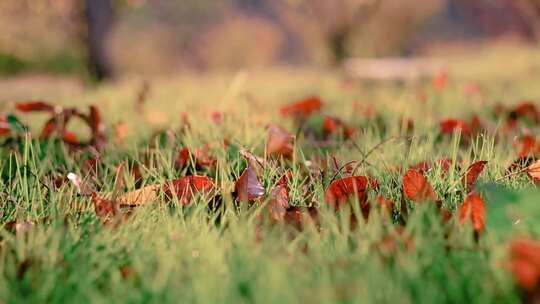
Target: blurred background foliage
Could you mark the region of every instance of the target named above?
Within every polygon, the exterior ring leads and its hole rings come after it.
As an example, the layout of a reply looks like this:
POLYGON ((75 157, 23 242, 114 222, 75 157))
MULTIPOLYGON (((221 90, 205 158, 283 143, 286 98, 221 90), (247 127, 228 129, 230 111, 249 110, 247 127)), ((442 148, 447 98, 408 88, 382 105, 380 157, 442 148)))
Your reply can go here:
POLYGON ((116 74, 176 72, 186 70, 231 69, 281 64, 291 64, 333 66, 350 57, 367 57, 428 55, 437 49, 448 49, 447 46, 476 44, 510 37, 521 43, 536 43, 540 35, 540 0, 246 0, 1 0, 0 5, 0 74, 9 75, 26 71, 87 74, 102 79, 116 74))

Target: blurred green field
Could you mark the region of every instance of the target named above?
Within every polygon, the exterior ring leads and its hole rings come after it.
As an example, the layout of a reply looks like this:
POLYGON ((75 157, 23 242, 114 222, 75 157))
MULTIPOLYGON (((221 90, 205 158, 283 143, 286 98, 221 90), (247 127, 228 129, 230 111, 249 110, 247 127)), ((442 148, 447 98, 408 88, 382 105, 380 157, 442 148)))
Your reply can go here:
MULTIPOLYGON (((78 81, 31 77, 0 81, 1 111, 13 113, 29 126, 33 136, 0 148, 0 166, 2 171, 0 219, 3 224, 16 220, 25 223, 14 234, 5 226, 0 232, 0 303, 98 303, 103 302, 168 303, 519 303, 529 298, 516 285, 506 263, 509 241, 518 236, 540 237, 540 210, 534 184, 524 173, 504 179, 506 168, 518 157, 514 139, 524 134, 538 134, 538 125, 521 125, 508 136, 494 137, 504 122, 491 113, 498 102, 510 107, 525 100, 540 101, 540 51, 500 47, 447 57, 449 80, 444 90, 435 89, 431 80, 408 83, 381 83, 346 80, 341 71, 283 67, 266 70, 189 74, 159 77, 139 75, 97 87, 85 86, 78 81), (100 154, 99 170, 93 180, 104 196, 113 193, 116 166, 123 161, 140 165, 145 186, 184 176, 193 166, 179 170, 174 167, 175 150, 180 147, 195 149, 207 144, 218 165, 213 169, 200 169, 195 173, 212 176, 223 198, 224 210, 219 216, 207 212, 208 199, 199 197, 187 206, 160 198, 159 202, 138 207, 128 221, 118 225, 104 225, 94 211, 90 197, 80 195, 69 182, 55 188, 49 176, 80 172, 84 161, 94 154, 88 151, 71 153, 61 141, 36 139, 47 115, 18 113, 10 101, 44 99, 56 104, 82 107, 93 103, 101 109, 110 143, 100 154), (381 195, 400 203, 402 177, 406 168, 421 161, 450 158, 454 163, 447 175, 437 164, 425 174, 446 207, 455 212, 465 197, 459 186, 465 168, 476 160, 489 161, 479 180, 479 190, 486 200, 487 224, 477 243, 469 225, 460 225, 456 219, 443 225, 431 204, 417 205, 409 203, 412 210, 404 232, 375 209, 367 222, 360 221, 356 229, 350 229, 347 210, 337 215, 324 202, 324 192, 334 174, 340 176, 332 164, 332 156, 340 164, 363 159, 366 152, 376 147, 356 173, 377 178, 381 188, 369 198, 381 195), (297 133, 293 160, 271 160, 262 172, 261 180, 268 194, 285 167, 293 171, 290 199, 291 206, 320 206, 320 228, 307 220, 301 232, 284 223, 259 222, 267 213, 264 198, 250 207, 242 203, 236 209, 231 192, 246 163, 238 152, 242 148, 265 158, 266 126, 273 122, 296 134, 292 120, 279 115, 279 107, 308 95, 319 95, 325 103, 323 112, 339 118, 358 130, 350 141, 339 139, 324 147, 297 133), (444 118, 468 119, 477 113, 486 130, 466 144, 459 133, 441 137, 438 123, 444 118), (317 180, 305 176, 306 162, 316 159, 326 164, 327 176, 317 180), (128 138, 115 145, 113 126, 122 121, 128 124, 128 138), (142 111, 137 111, 135 105, 144 82, 149 85, 142 111), (406 134, 406 118, 415 122, 412 134, 406 134), (185 116, 192 126, 186 131, 179 131, 185 116), (217 112, 222 119, 218 124, 212 118, 217 112), (222 143, 225 138, 231 144, 225 149, 222 143), (308 180, 309 190, 301 185, 308 180)), ((82 138, 90 136, 83 123, 68 126, 82 138)), ((135 190, 134 180, 127 179, 124 192, 135 190)))

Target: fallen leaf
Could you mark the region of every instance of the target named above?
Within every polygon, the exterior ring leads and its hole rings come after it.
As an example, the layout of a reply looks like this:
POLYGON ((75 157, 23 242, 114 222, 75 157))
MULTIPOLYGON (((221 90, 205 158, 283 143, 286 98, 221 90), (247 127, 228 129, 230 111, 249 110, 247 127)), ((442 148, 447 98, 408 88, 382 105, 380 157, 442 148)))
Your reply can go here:
POLYGON ((186 205, 190 203, 194 195, 198 193, 206 194, 210 194, 215 190, 215 186, 213 181, 210 177, 206 176, 201 176, 193 175, 191 176, 186 176, 166 183, 162 188, 165 194, 166 198, 171 199, 176 196, 181 204, 186 205))
POLYGON ((510 256, 510 269, 513 274, 514 278, 520 287, 529 292, 533 292, 537 288, 540 281, 540 243, 534 240, 526 238, 519 238, 512 241, 509 246, 510 256))
POLYGON ((471 127, 469 125, 466 121, 459 119, 447 119, 440 122, 440 130, 442 134, 451 134, 455 131, 461 131, 461 134, 466 137, 470 136, 472 133, 471 127))
POLYGON ((436 201, 438 199, 436 194, 432 186, 424 175, 414 169, 410 169, 403 177, 402 182, 405 195, 411 200, 415 202, 421 202, 425 201, 430 200, 436 201))
POLYGON ((303 99, 299 101, 294 102, 288 105, 281 107, 280 111, 283 116, 292 116, 296 118, 302 119, 307 117, 314 112, 319 111, 322 107, 323 103, 319 97, 315 96, 311 96, 303 99))
POLYGON ((474 185, 479 176, 482 172, 484 170, 485 166, 487 163, 487 161, 477 161, 469 166, 467 169, 466 173, 463 177, 462 179, 462 183, 467 191, 467 192, 471 192, 474 185))
POLYGON ((294 135, 293 135, 279 126, 273 124, 269 124, 267 128, 266 152, 269 156, 274 154, 279 155, 286 157, 291 157, 293 153, 293 147, 294 135))
POLYGON ((273 220, 280 221, 284 220, 287 210, 289 206, 288 199, 289 201, 289 195, 286 186, 281 185, 277 185, 275 188, 270 191, 270 196, 268 204, 269 208, 269 212, 270 216, 273 220))
POLYGON ((60 112, 62 111, 61 107, 57 106, 55 106, 47 102, 43 101, 35 100, 37 101, 32 101, 16 102, 15 106, 19 111, 24 112, 60 112))
POLYGON ((265 190, 261 183, 259 182, 256 171, 252 167, 252 166, 248 161, 248 165, 239 178, 235 184, 235 191, 236 197, 238 201, 252 201, 264 196, 265 190))
POLYGON ((526 169, 528 176, 536 182, 540 182, 540 160, 536 160, 536 161, 529 165, 526 169))
POLYGON ((112 200, 111 200, 104 198, 98 196, 96 192, 92 192, 92 200, 94 207, 96 215, 101 218, 104 219, 105 222, 111 219, 117 214, 116 204, 117 203, 112 200))
POLYGON ((484 229, 485 225, 485 204, 483 200, 478 193, 472 193, 467 196, 462 204, 459 208, 458 212, 459 216, 459 223, 464 224, 470 220, 472 224, 475 231, 480 232, 484 229))
POLYGON ((355 132, 354 128, 351 127, 346 124, 341 120, 337 118, 329 116, 325 116, 323 122, 323 131, 325 132, 325 136, 328 137, 339 132, 343 135, 343 138, 348 139, 352 137, 355 132))
POLYGON ((117 198, 117 202, 121 204, 121 206, 127 206, 131 207, 141 205, 147 203, 155 202, 159 197, 159 192, 163 187, 160 185, 151 185, 126 193, 122 195, 117 198))
POLYGON ((370 205, 367 199, 367 192, 368 188, 373 188, 374 185, 370 182, 369 178, 365 176, 353 176, 351 177, 346 177, 332 182, 327 189, 325 193, 325 200, 336 210, 340 209, 344 205, 348 203, 352 199, 357 199, 360 205, 360 207, 365 218, 369 215, 370 205))

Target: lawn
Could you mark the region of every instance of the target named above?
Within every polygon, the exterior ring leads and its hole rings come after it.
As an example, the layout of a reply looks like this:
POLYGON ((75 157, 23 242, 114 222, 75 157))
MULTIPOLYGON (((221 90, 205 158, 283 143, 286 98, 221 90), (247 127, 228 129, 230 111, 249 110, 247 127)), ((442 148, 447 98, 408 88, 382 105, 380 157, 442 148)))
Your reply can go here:
POLYGON ((359 82, 345 79, 339 71, 288 67, 233 73, 223 72, 127 79, 95 87, 82 87, 78 84, 40 85, 40 79, 0 86, 2 103, 0 206, 0 303, 154 302, 199 303, 515 303, 540 300, 540 221, 539 193, 535 190, 535 162, 540 150, 536 138, 540 124, 537 102, 540 98, 540 53, 533 49, 499 49, 448 57, 448 71, 432 79, 407 83, 359 82), (76 112, 84 119, 74 118, 63 127, 62 120, 76 112), (48 120, 52 128, 42 130, 48 120))

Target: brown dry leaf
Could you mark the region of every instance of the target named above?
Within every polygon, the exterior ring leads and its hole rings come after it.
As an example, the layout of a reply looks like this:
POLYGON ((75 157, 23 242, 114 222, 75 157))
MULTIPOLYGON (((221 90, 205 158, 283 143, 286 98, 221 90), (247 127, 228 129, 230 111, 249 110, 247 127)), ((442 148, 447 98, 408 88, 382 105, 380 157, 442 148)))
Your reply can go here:
POLYGON ((288 200, 289 196, 286 186, 282 185, 277 185, 270 193, 270 198, 268 203, 269 207, 269 213, 271 218, 277 221, 281 221, 285 218, 287 210, 289 206, 288 200))
POLYGON ((155 202, 159 196, 158 192, 162 186, 158 184, 154 185, 150 185, 124 194, 117 198, 118 203, 125 206, 134 206, 141 205, 147 203, 155 202))
POLYGON ((274 124, 269 124, 267 127, 267 134, 266 151, 269 156, 274 154, 279 155, 286 157, 291 157, 293 153, 293 147, 294 135, 290 133, 286 130, 274 124))

